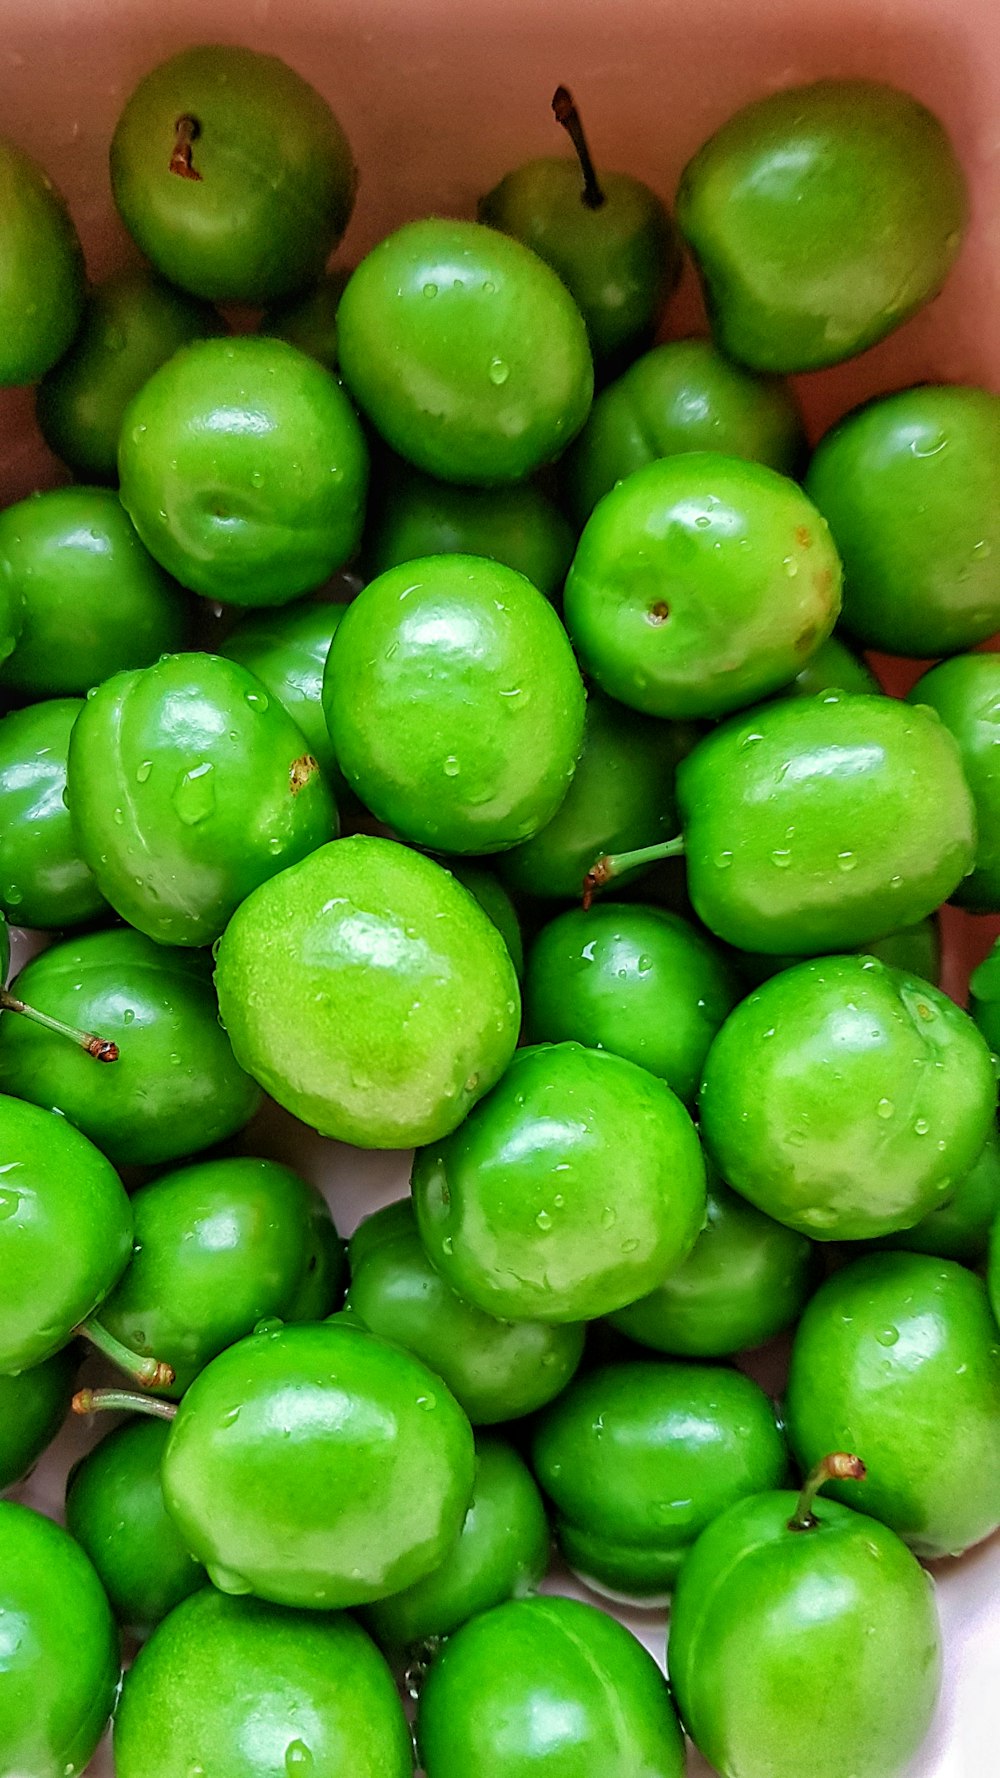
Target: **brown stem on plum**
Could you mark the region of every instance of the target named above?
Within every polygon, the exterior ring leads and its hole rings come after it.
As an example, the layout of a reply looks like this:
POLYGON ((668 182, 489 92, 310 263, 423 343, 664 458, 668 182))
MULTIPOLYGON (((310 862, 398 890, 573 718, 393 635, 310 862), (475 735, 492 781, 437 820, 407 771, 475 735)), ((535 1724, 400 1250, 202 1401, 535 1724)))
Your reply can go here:
POLYGON ((571 94, 565 86, 560 85, 553 96, 552 109, 558 123, 567 131, 578 158, 583 178, 582 202, 588 207, 595 210, 605 203, 605 194, 600 186, 579 113, 571 94))
POLYGON ((169 164, 169 172, 192 181, 201 182, 203 176, 193 165, 192 147, 201 133, 201 126, 194 117, 184 114, 177 119, 175 125, 175 139, 169 164))
POLYGON ((827 1454, 810 1472, 801 1490, 795 1512, 787 1524, 790 1531, 807 1531, 815 1528, 818 1522, 812 1510, 817 1493, 830 1480, 844 1480, 865 1481, 867 1473, 864 1463, 855 1455, 843 1452, 827 1454))
POLYGON ((682 834, 670 840, 656 845, 619 854, 603 854, 586 874, 583 880, 583 910, 590 910, 596 892, 629 870, 666 859, 683 855, 686 846, 682 834))
POLYGON ((85 1339, 143 1389, 158 1389, 167 1387, 175 1381, 174 1369, 168 1364, 150 1357, 142 1357, 119 1341, 95 1319, 87 1319, 74 1330, 77 1335, 85 1339))
POLYGON ((72 1027, 29 1006, 4 988, 0 988, 0 1010, 8 1011, 24 1017, 43 1028, 66 1038, 101 1063, 113 1063, 119 1060, 119 1048, 114 1042, 72 1027))
POLYGON ((84 1388, 73 1396, 71 1405, 74 1413, 83 1416, 102 1411, 115 1411, 134 1412, 172 1422, 177 1413, 177 1404, 135 1394, 130 1391, 107 1388, 97 1389, 84 1388))

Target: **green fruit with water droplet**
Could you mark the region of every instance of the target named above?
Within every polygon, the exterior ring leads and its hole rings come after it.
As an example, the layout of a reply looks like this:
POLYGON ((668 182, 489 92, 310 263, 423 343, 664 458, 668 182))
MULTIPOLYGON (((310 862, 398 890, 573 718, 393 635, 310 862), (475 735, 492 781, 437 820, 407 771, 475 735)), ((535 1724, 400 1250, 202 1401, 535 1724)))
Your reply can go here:
POLYGON ((504 886, 492 872, 462 860, 449 858, 446 866, 457 879, 473 896, 500 932, 510 955, 519 983, 523 977, 524 963, 524 948, 520 919, 513 901, 504 886))
POLYGON ((55 1354, 47 1360, 17 1374, 0 1376, 0 1490, 6 1489, 27 1474, 58 1432, 68 1412, 77 1364, 76 1354, 71 1346, 55 1354))
POLYGON ((837 634, 832 634, 823 642, 790 683, 776 695, 788 697, 814 697, 832 689, 855 694, 880 694, 881 686, 861 655, 848 646, 837 634))
POLYGON ((978 1267, 987 1255, 991 1230, 1000 1215, 1000 1134, 992 1128, 978 1159, 962 1178, 950 1200, 910 1228, 885 1238, 881 1246, 920 1252, 958 1261, 971 1267, 978 1267))
POLYGON ((0 720, 0 908, 11 919, 27 927, 64 929, 96 919, 107 906, 75 843, 65 799, 69 738, 83 702, 75 699, 51 699, 11 713, 0 720))
POLYGON ((974 870, 956 887, 951 900, 974 913, 1000 912, 1000 765, 996 748, 1000 737, 1000 657, 991 653, 960 655, 939 665, 919 679, 908 695, 908 702, 935 710, 958 744, 963 771, 975 802, 978 840, 974 870))
POLYGON ((243 617, 220 644, 220 653, 256 675, 271 698, 281 704, 306 737, 311 752, 325 772, 337 798, 347 788, 336 761, 322 703, 323 674, 334 635, 347 607, 339 604, 309 601, 243 617))

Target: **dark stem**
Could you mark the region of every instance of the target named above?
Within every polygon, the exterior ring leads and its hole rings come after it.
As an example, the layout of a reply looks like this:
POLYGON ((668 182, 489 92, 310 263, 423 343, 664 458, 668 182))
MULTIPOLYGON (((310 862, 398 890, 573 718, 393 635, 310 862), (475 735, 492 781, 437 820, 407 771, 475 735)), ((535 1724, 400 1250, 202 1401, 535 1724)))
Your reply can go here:
POLYGON ((170 1365, 152 1358, 144 1358, 125 1346, 95 1319, 88 1319, 74 1330, 76 1334, 89 1342, 136 1383, 146 1389, 165 1388, 175 1381, 175 1373, 170 1365))
POLYGON ((192 146, 201 134, 201 127, 197 120, 189 115, 182 115, 175 122, 175 139, 169 165, 169 171, 183 178, 199 182, 203 179, 201 173, 194 168, 192 157, 192 146))
POLYGON ((27 1005, 5 988, 0 988, 0 1009, 18 1014, 46 1029, 71 1041, 99 1062, 112 1063, 119 1059, 119 1047, 113 1042, 70 1026, 27 1005))
POLYGON ((629 870, 666 859, 683 855, 685 848, 683 834, 656 845, 619 854, 606 854, 601 856, 583 879, 583 906, 585 910, 589 909, 598 890, 629 870))
POLYGON ((560 85, 553 96, 552 107, 557 122, 567 131, 578 158, 583 178, 582 202, 592 209, 599 209, 605 203, 605 195, 599 183, 579 113, 571 94, 565 86, 560 85))
POLYGON ((815 1528, 818 1522, 812 1511, 817 1492, 830 1480, 847 1480, 862 1481, 866 1479, 867 1473, 864 1463, 856 1456, 842 1451, 826 1455, 813 1469, 802 1487, 795 1512, 787 1524, 790 1531, 807 1531, 815 1528))
POLYGON ((135 1394, 130 1391, 107 1388, 97 1389, 84 1388, 75 1394, 71 1403, 73 1412, 81 1416, 101 1411, 130 1411, 172 1422, 177 1413, 177 1404, 135 1394))

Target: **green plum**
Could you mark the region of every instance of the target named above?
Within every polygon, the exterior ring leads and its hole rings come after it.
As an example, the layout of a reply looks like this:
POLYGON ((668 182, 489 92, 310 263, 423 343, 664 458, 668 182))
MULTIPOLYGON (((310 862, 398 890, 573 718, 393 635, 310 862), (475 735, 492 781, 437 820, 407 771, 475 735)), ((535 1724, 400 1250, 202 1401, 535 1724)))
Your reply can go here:
POLYGON ((74 1331, 103 1300, 124 1269, 132 1249, 133 1216, 120 1179, 104 1156, 62 1116, 7 1096, 0 1096, 0 1145, 4 1158, 3 1185, 0 1191, 0 1274, 5 1282, 0 1302, 0 1375, 16 1374, 47 1359, 66 1345, 74 1331))
POLYGON ((80 481, 114 482, 117 478, 117 452, 123 417, 128 403, 143 384, 180 346, 225 332, 224 324, 214 308, 176 289, 145 268, 132 266, 116 273, 89 292, 81 325, 71 348, 47 374, 36 392, 36 418, 48 447, 69 466, 80 481))
POLYGON ((1000 1213, 1000 1136, 994 1126, 990 1131, 979 1158, 962 1178, 950 1200, 908 1229, 885 1238, 881 1245, 931 1254, 975 1267, 986 1258, 991 1230, 1000 1213))
POLYGON ((0 387, 34 383, 68 350, 80 321, 85 299, 84 263, 79 241, 65 202, 41 167, 9 139, 0 137, 0 189, 3 195, 0 257, 0 387))
POLYGON ((385 1653, 396 1656, 427 1641, 448 1636, 472 1618, 512 1598, 521 1598, 535 1591, 549 1564, 550 1532, 542 1497, 526 1465, 511 1446, 494 1437, 479 1437, 476 1442, 476 1478, 472 1500, 458 1539, 438 1569, 405 1591, 363 1609, 362 1620, 385 1653))
POLYGON ((237 1059, 281 1105, 322 1133, 360 1146, 402 1148, 436 1139, 453 1129, 503 1072, 517 1042, 521 999, 511 957, 497 928, 469 893, 435 862, 385 838, 359 835, 322 848, 253 893, 237 910, 219 946, 216 980, 220 1007, 237 1059))
POLYGON ((879 694, 882 687, 863 659, 839 635, 833 634, 825 640, 788 685, 779 691, 778 696, 813 697, 832 689, 854 694, 879 694))
MULTIPOLYGON (((892 967, 923 978, 936 986, 940 985, 941 965, 941 938, 937 918, 930 916, 912 925, 858 947, 858 953, 873 956, 892 967)), ((782 955, 734 951, 731 960, 736 970, 747 983, 757 986, 774 975, 808 959, 800 955, 782 955)))
POLYGON ((575 1324, 553 1326, 543 1322, 497 1320, 455 1294, 427 1257, 419 1238, 412 1203, 404 1202, 385 1208, 363 1222, 349 1249, 352 1276, 346 1305, 361 1324, 375 1334, 415 1354, 444 1381, 474 1426, 511 1421, 544 1405, 562 1391, 577 1368, 583 1351, 583 1328, 575 1324))
POLYGON ((149 552, 183 585, 208 598, 240 606, 282 605, 319 586, 353 554, 361 538, 368 478, 368 451, 359 421, 335 377, 313 359, 281 339, 245 336, 193 342, 155 372, 129 403, 123 419, 118 461, 122 501, 149 552))
POLYGON ((29 698, 83 694, 116 672, 149 666, 166 650, 183 647, 189 626, 187 602, 142 545, 115 491, 94 487, 64 487, 30 497, 0 512, 0 580, 23 604, 23 625, 18 643, 0 669, 0 682, 29 698))
POLYGON ((1000 1215, 994 1221, 989 1242, 987 1262, 987 1285, 990 1302, 995 1319, 1000 1322, 1000 1232, 1000 1215))
POLYGON ((161 944, 202 946, 216 939, 237 907, 263 882, 310 853, 337 832, 337 810, 329 789, 299 727, 246 669, 215 655, 185 654, 165 657, 144 671, 115 675, 88 700, 74 727, 69 750, 68 797, 76 840, 104 895, 122 918, 161 944))
POLYGON ((975 913, 1000 913, 1000 766, 994 757, 997 723, 1000 718, 1000 655, 992 653, 963 654, 941 663, 920 678, 909 694, 909 702, 934 709, 958 744, 963 772, 973 796, 976 810, 978 840, 974 870, 956 887, 951 900, 975 913))
POLYGON ((576 1379, 536 1421, 531 1449, 534 1472, 556 1508, 556 1538, 570 1566, 597 1591, 659 1604, 672 1591, 681 1562, 700 1531, 736 1500, 781 1485, 788 1469, 788 1455, 772 1404, 756 1383, 729 1368, 644 1360, 603 1366, 576 1379))
POLYGON ((703 145, 684 170, 677 199, 677 218, 700 270, 715 339, 727 355, 758 370, 786 373, 820 368, 851 357, 888 335, 937 294, 958 252, 968 215, 966 180, 948 136, 936 117, 909 94, 874 80, 828 79, 776 91, 740 109, 703 145))
POLYGON ((298 1287, 293 1293, 285 1309, 283 1319, 290 1322, 314 1322, 329 1317, 342 1305, 348 1277, 346 1248, 332 1221, 328 1205, 321 1192, 317 1189, 310 1192, 307 1208, 309 1242, 306 1266, 298 1287))
POLYGON ((1000 525, 993 468, 1000 445, 1000 396, 974 387, 923 385, 875 400, 845 417, 819 442, 806 479, 806 489, 831 526, 845 569, 843 625, 862 645, 908 656, 929 657, 955 653, 987 638, 1000 627, 1000 525))
POLYGON ((27 1474, 58 1432, 69 1410, 77 1362, 72 1348, 64 1348, 45 1361, 15 1375, 0 1375, 0 1490, 6 1489, 27 1474))
POLYGON ((69 738, 83 701, 71 699, 50 699, 0 717, 0 909, 8 918, 30 928, 68 928, 93 921, 107 906, 76 845, 65 799, 69 738))
POLYGON ((170 1429, 160 1420, 135 1418, 117 1427, 72 1468, 67 1483, 66 1525, 93 1563, 118 1622, 144 1636, 190 1594, 207 1584, 206 1572, 184 1546, 165 1507, 161 1482, 161 1464, 170 1429))
POLYGON ((720 717, 786 685, 832 631, 840 609, 840 563, 825 521, 795 483, 764 465, 710 452, 689 452, 653 461, 631 474, 602 499, 584 528, 565 586, 566 624, 583 666, 609 695, 650 715, 674 719, 720 717))
POLYGON ((524 962, 524 946, 519 916, 512 900, 505 887, 492 872, 463 860, 449 859, 448 869, 476 900, 500 932, 509 953, 519 982, 523 978, 524 962))
POLYGON ((508 1602, 473 1619, 448 1641, 430 1668, 420 1699, 417 1726, 418 1751, 427 1778, 534 1778, 543 1771, 564 1778, 682 1778, 685 1762, 683 1740, 664 1680, 651 1656, 624 1627, 591 1605, 558 1596, 508 1602))
POLYGON ((371 582, 347 609, 332 641, 324 681, 324 705, 334 750, 346 780, 367 807, 404 839, 440 851, 481 854, 503 849, 528 839, 552 819, 567 792, 582 745, 586 694, 565 631, 549 603, 520 573, 484 558, 454 555, 430 557, 392 569, 371 582))
POLYGON ((336 318, 341 296, 349 275, 348 270, 339 269, 327 273, 314 285, 303 293, 286 298, 268 308, 257 330, 264 335, 283 339, 315 359, 331 372, 337 369, 337 333, 336 318))
POLYGON ((767 1214, 816 1240, 855 1240, 906 1229, 947 1201, 979 1156, 996 1115, 997 1085, 989 1050, 969 1016, 929 983, 867 957, 845 956, 811 960, 772 978, 739 1005, 717 1035, 706 1061, 699 1100, 702 1140, 724 1180, 767 1214))
POLYGON ((95 1069, 92 1057, 60 1036, 24 1018, 0 1015, 0 1088, 63 1114, 116 1164, 159 1164, 187 1156, 233 1135, 249 1120, 261 1100, 258 1086, 236 1063, 226 1033, 220 1029, 209 958, 181 949, 166 948, 127 927, 60 942, 30 961, 13 983, 18 996, 44 1015, 96 1032, 119 1046, 116 1064, 95 1069))
POLYGON ((187 1600, 156 1630, 127 1675, 115 1720, 114 1751, 117 1778, 149 1778, 151 1749, 155 1748, 157 1778, 192 1778, 199 1773, 256 1778, 318 1778, 349 1773, 351 1778, 412 1778, 411 1738, 390 1673, 367 1637, 349 1617, 291 1612, 255 1600, 227 1598, 209 1587, 187 1600))
POLYGON ((79 1778, 94 1753, 114 1706, 119 1676, 118 1641, 111 1612, 97 1576, 85 1553, 61 1527, 25 1506, 0 1501, 0 1621, 5 1629, 0 1651, 0 1745, 5 1772, 16 1778, 79 1778))
MULTIPOLYGON (((798 1501, 793 1493, 770 1492, 735 1503, 702 1533, 681 1570, 671 1613, 669 1673, 682 1721, 721 1778, 857 1778, 899 1778, 929 1729, 941 1681, 941 1639, 931 1580, 896 1536, 876 1520, 833 1501, 812 1499, 824 1473, 814 1475, 798 1501)), ((823 1468, 860 1480, 865 1468, 855 1457, 837 1452, 823 1468)))
POLYGON ((807 1238, 768 1217, 716 1179, 709 1179, 705 1225, 685 1261, 647 1296, 610 1316, 611 1326, 632 1340, 658 1351, 684 1357, 711 1358, 725 1357, 766 1343, 798 1318, 816 1282, 815 1250, 807 1238))
POLYGON ((410 223, 384 239, 353 271, 338 311, 340 365, 347 388, 383 438, 402 457, 441 480, 486 487, 521 481, 564 450, 585 422, 592 398, 593 370, 584 321, 571 295, 554 271, 520 242, 474 222, 429 219, 410 223))
POLYGON ((112 191, 122 220, 155 268, 180 287, 212 301, 263 304, 301 290, 321 275, 328 255, 343 233, 352 212, 357 178, 348 141, 325 99, 284 61, 240 46, 212 44, 188 48, 152 69, 131 93, 117 123, 110 150, 112 191))
MULTIPOLYGON (((791 1447, 805 1469, 849 1436, 870 1472, 864 1500, 868 1511, 891 1527, 924 1559, 959 1553, 994 1532, 1000 1522, 1000 1338, 983 1282, 957 1263, 921 1253, 884 1252, 860 1258, 827 1280, 807 1307, 794 1339, 786 1400, 786 1417, 791 1447)), ((834 1494, 843 1499, 843 1485, 834 1483, 834 1494)))
POLYGON ((418 1151, 411 1181, 420 1233, 431 1260, 452 1288, 484 1311, 499 1318, 561 1323, 594 1319, 644 1295, 688 1255, 704 1219, 705 1175, 699 1143, 687 1111, 665 1084, 634 1063, 572 1042, 519 1050, 495 1090, 453 1134, 418 1151))
POLYGON ((329 602, 304 602, 275 610, 249 614, 241 620, 219 645, 219 654, 252 672, 272 698, 280 703, 305 735, 311 753, 323 769, 337 797, 347 789, 334 754, 322 702, 323 676, 333 637, 347 607, 329 602))
POLYGON ((795 475, 806 450, 799 408, 792 389, 778 378, 757 376, 725 358, 709 340, 690 338, 659 345, 643 355, 596 397, 587 423, 563 462, 563 482, 571 507, 582 526, 601 498, 622 480, 654 460, 682 452, 712 452, 762 463, 783 474, 795 475))
POLYGON ((969 1000, 970 1012, 994 1055, 1000 1055, 1000 939, 997 939, 989 954, 972 972, 969 983, 970 996, 969 1000))

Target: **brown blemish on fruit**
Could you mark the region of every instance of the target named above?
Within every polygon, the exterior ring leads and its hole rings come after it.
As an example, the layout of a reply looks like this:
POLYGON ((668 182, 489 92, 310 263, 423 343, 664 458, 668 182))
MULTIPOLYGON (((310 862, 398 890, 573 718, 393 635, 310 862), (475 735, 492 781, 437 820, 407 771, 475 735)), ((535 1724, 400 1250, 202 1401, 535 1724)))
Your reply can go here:
POLYGON ((659 600, 651 606, 647 614, 647 621, 654 625, 661 625, 669 619, 670 611, 668 603, 664 600, 659 600))
POLYGON ((811 547, 812 541, 811 533, 806 525, 799 525, 795 531, 796 540, 802 548, 807 548, 811 547))
POLYGON ((177 119, 175 125, 175 140, 169 164, 169 171, 177 176, 196 182, 202 182, 202 175, 193 165, 192 146, 201 134, 201 126, 194 117, 184 114, 177 119))
POLYGON ((830 591, 834 580, 831 568, 825 568, 817 572, 814 583, 817 591, 825 597, 830 591))
POLYGON ((812 651, 815 645, 818 631, 816 624, 809 624, 796 636, 793 646, 797 653, 808 653, 812 651))
POLYGON ((296 759, 291 763, 289 775, 291 792, 293 796, 297 796, 319 770, 319 764, 315 757, 310 754, 305 754, 296 759))

